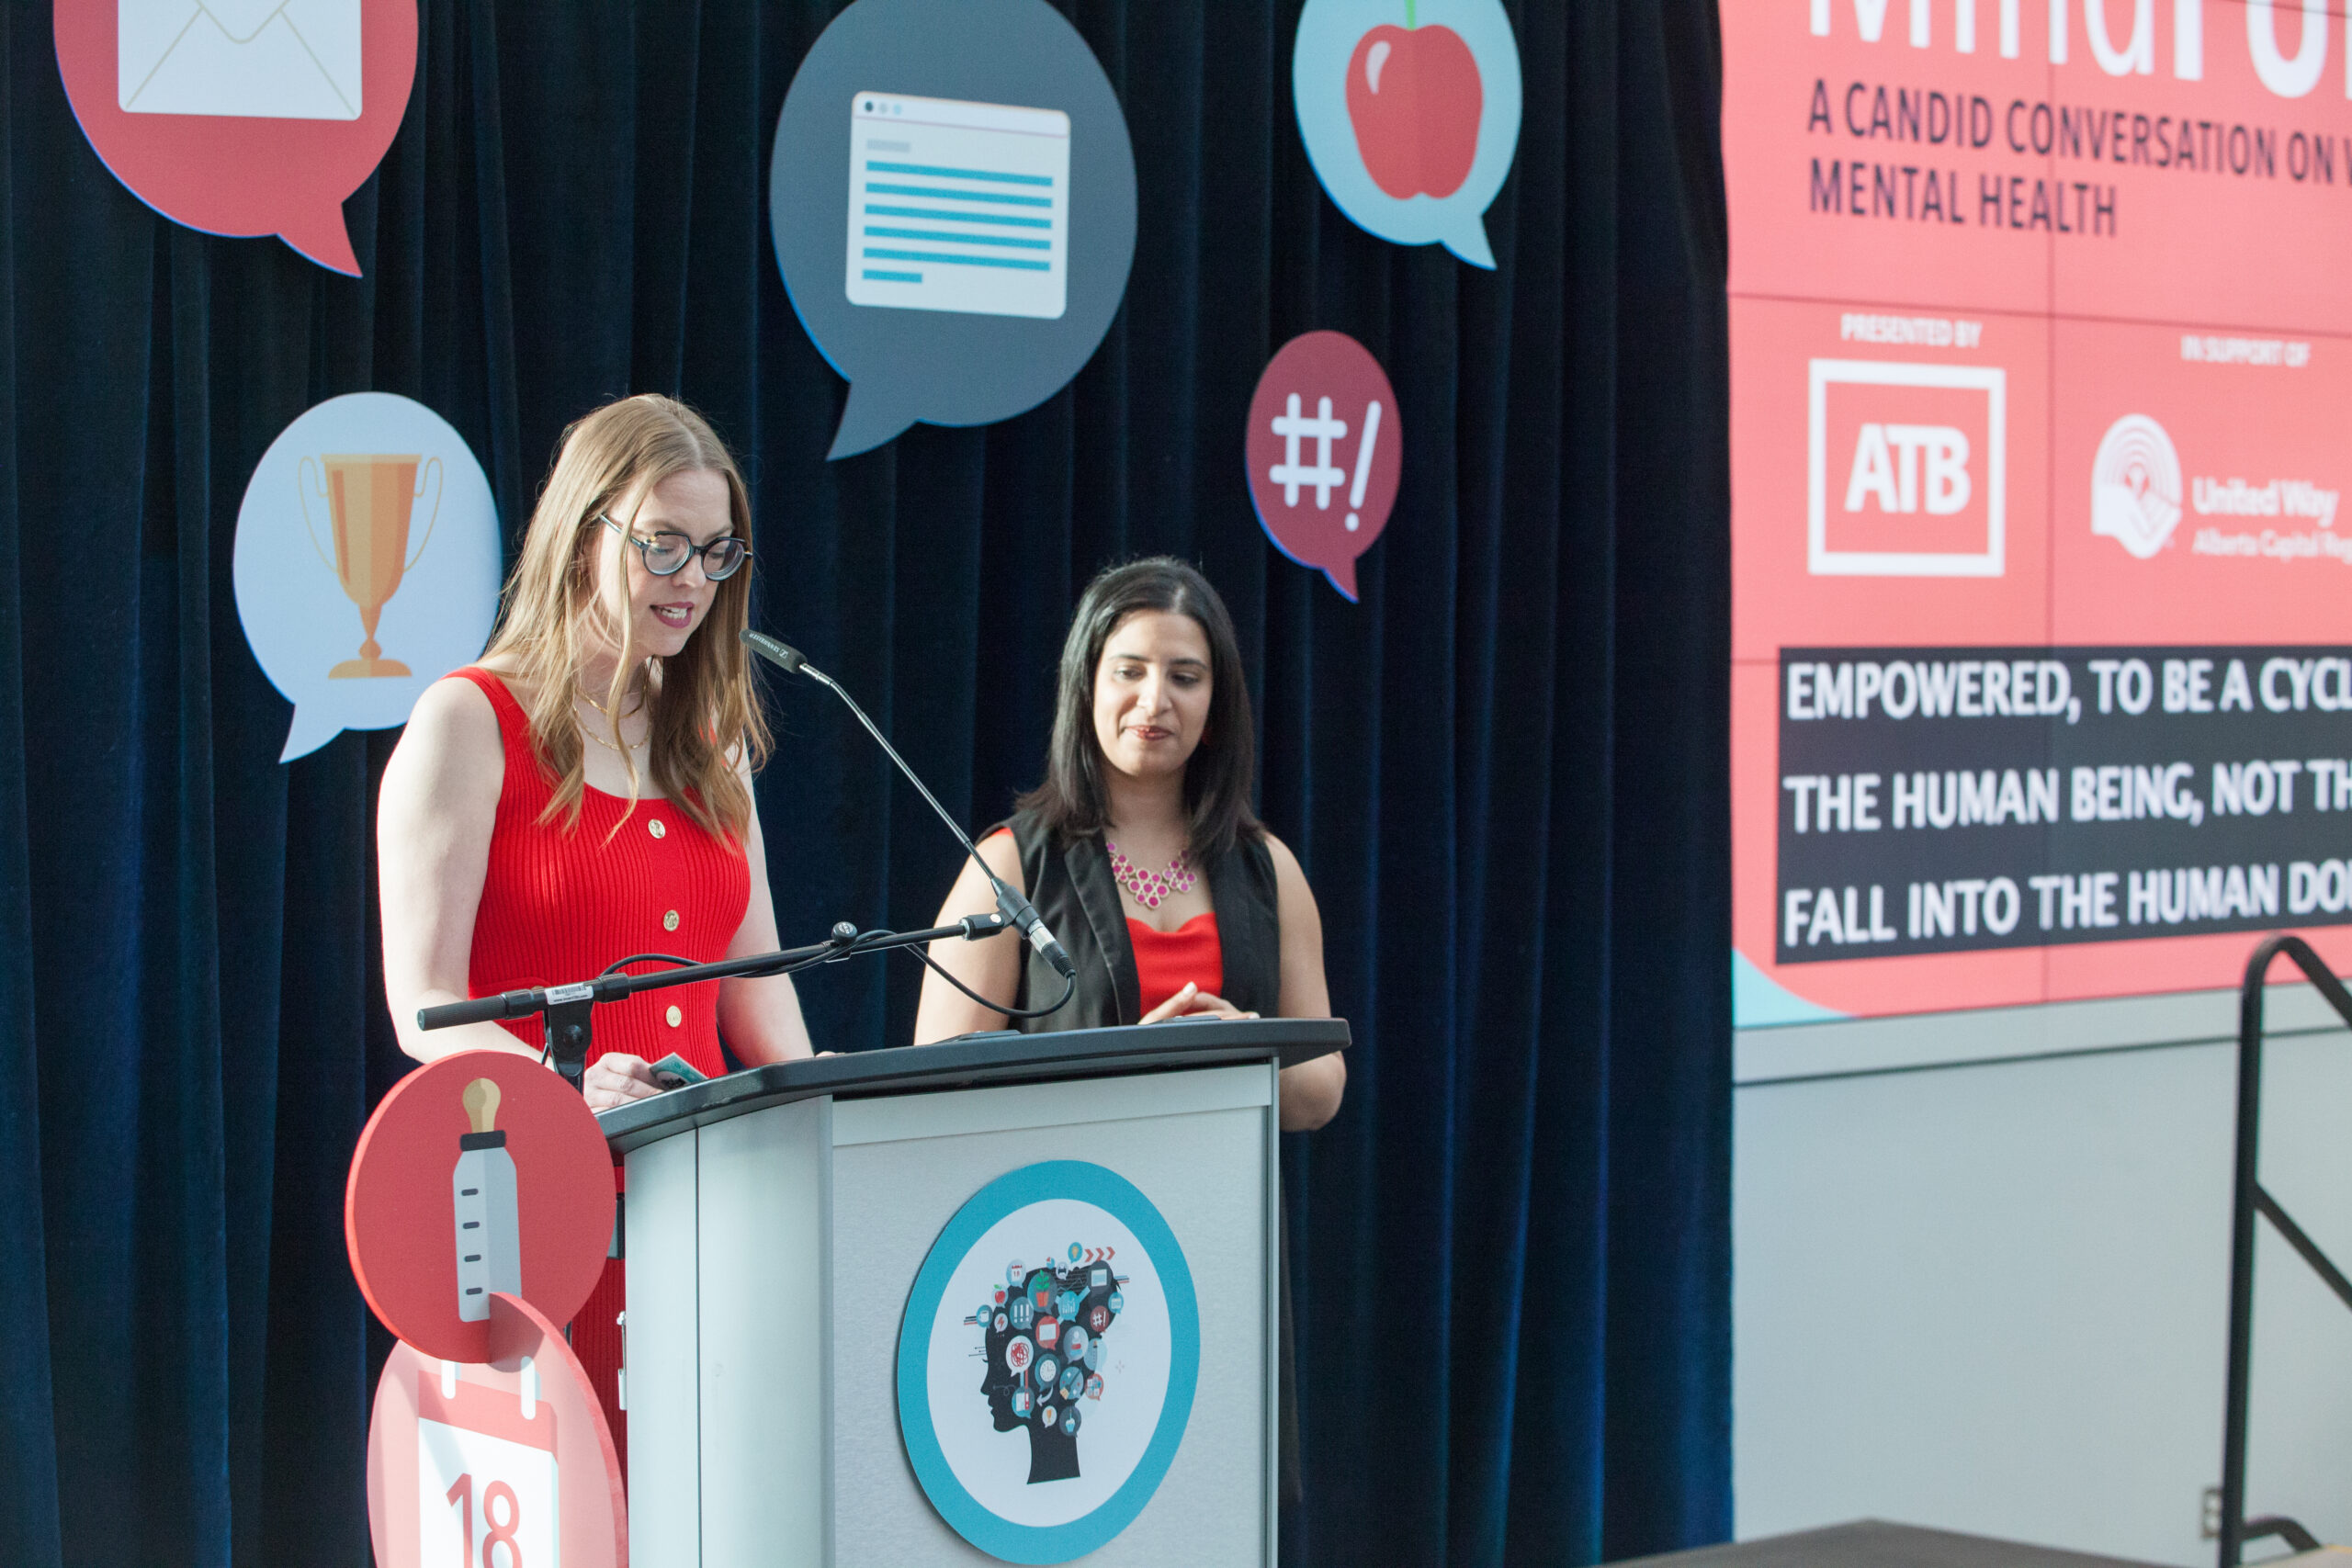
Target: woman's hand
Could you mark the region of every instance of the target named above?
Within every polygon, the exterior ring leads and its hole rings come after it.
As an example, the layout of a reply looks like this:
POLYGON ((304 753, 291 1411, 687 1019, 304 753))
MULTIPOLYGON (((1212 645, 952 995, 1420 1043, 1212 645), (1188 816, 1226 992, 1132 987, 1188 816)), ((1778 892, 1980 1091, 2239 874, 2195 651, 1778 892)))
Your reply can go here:
POLYGON ((1228 1020, 1247 1020, 1260 1017, 1256 1011, 1244 1011, 1219 996, 1201 991, 1195 983, 1187 982, 1180 990, 1145 1015, 1139 1021, 1148 1024, 1185 1017, 1211 1017, 1228 1020))
POLYGON ((650 1066, 641 1057, 619 1053, 606 1053, 587 1068, 582 1080, 583 1099, 592 1111, 610 1109, 662 1092, 661 1086, 654 1081, 650 1066))

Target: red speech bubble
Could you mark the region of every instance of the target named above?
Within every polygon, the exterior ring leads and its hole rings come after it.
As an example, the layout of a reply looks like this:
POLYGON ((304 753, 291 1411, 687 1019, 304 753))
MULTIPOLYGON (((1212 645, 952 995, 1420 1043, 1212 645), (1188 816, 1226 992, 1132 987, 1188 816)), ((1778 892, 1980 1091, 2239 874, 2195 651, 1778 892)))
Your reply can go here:
POLYGON ((1337 590, 1351 602, 1357 599, 1354 563, 1380 536, 1394 505, 1401 474, 1401 424, 1392 387, 1382 367, 1362 344, 1342 333, 1317 330, 1295 338, 1277 353, 1261 376, 1251 403, 1247 442, 1248 478, 1255 512, 1271 540, 1290 558, 1324 571, 1337 590))
POLYGON ((601 1277, 613 1228, 616 1192, 611 1160, 594 1116, 556 1074, 526 1056, 500 1051, 469 1051, 448 1055, 412 1072, 388 1093, 364 1128, 347 1178, 345 1226, 353 1271, 372 1311, 395 1335, 427 1355, 472 1363, 493 1359, 490 1297, 503 1290, 560 1325, 580 1310, 601 1277))
POLYGON ((105 164, 135 196, 169 219, 202 231, 231 236, 277 234, 304 256, 350 276, 361 273, 343 218, 341 202, 370 175, 398 131, 414 78, 418 28, 415 0, 57 0, 52 21, 61 75, 80 126, 105 164))
POLYGON ((625 1568, 628 1561, 627 1509, 617 1451, 589 1378, 555 1324, 514 1296, 492 1295, 486 1360, 464 1366, 429 1357, 404 1342, 396 1344, 380 1378, 370 1418, 366 1469, 371 1540, 379 1568, 463 1562, 491 1568, 559 1562, 570 1568, 625 1568))

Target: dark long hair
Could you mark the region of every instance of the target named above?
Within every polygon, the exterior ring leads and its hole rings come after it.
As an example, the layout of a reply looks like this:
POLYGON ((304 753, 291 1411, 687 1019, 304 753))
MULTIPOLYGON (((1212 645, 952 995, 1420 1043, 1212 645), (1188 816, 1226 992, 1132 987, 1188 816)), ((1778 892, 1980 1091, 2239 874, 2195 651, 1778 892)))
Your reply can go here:
POLYGON ((1094 729, 1092 711, 1096 673, 1108 640, 1125 617, 1142 610, 1188 615, 1203 628, 1210 650, 1211 703, 1203 735, 1185 769, 1184 799, 1189 821, 1187 856, 1203 868, 1215 863, 1245 836, 1255 841, 1264 835, 1250 804, 1254 786, 1254 728, 1247 684, 1231 618, 1216 592, 1195 568, 1171 557, 1152 557, 1109 568, 1089 583, 1075 610, 1059 664, 1056 714, 1045 782, 1016 802, 1020 809, 1036 814, 1060 841, 1091 836, 1105 827, 1107 798, 1102 778, 1104 761, 1094 729))

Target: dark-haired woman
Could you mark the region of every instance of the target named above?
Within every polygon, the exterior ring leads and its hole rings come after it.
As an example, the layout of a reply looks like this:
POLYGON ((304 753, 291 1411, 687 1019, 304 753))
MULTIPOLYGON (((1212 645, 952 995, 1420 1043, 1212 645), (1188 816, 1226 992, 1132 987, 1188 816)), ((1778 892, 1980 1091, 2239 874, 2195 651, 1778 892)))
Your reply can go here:
MULTIPOLYGON (((1079 968, 1071 1005, 1022 1027, 1035 1031, 1154 1022, 1188 1015, 1329 1017, 1317 907, 1295 857, 1252 814, 1253 728, 1237 642, 1226 606, 1198 570, 1174 558, 1153 558, 1108 570, 1085 590, 1065 644, 1046 778, 978 848, 991 870, 1034 902, 1079 968)), ((1007 1008, 1034 1007, 1059 993, 1062 982, 1026 947, 1001 942, 939 943, 933 956, 972 990, 1007 1008)), ((1286 1132, 1320 1128, 1339 1110, 1345 1067, 1336 1054, 1283 1071, 1280 1122, 1286 1132)), ((1003 1025, 1005 1019, 927 972, 915 1028, 918 1043, 1003 1025)), ((939 924, 995 908, 992 889, 968 863, 940 911, 939 924)))

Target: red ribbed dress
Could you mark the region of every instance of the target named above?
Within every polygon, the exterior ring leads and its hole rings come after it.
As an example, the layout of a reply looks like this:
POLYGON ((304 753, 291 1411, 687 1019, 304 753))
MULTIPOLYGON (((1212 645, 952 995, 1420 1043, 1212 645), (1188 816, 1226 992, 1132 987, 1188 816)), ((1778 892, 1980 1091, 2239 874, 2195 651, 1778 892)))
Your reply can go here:
MULTIPOLYGON (((666 798, 635 802, 588 787, 577 825, 539 818, 554 790, 533 744, 526 715, 495 673, 469 666, 454 673, 481 688, 496 711, 505 759, 504 777, 473 933, 468 986, 472 996, 587 979, 628 954, 654 951, 701 963, 722 958, 745 918, 750 888, 747 860, 733 838, 715 839, 666 798)), ((711 1077, 725 1072, 717 1025, 717 982, 649 992, 596 1009, 591 1061, 616 1051, 655 1062, 673 1051, 711 1077)), ((623 1269, 616 1259, 572 1325, 572 1346, 594 1380, 626 1463, 626 1423, 616 1404, 623 1269)), ((537 1019, 507 1021, 506 1027, 535 1048, 541 1043, 537 1019)))

